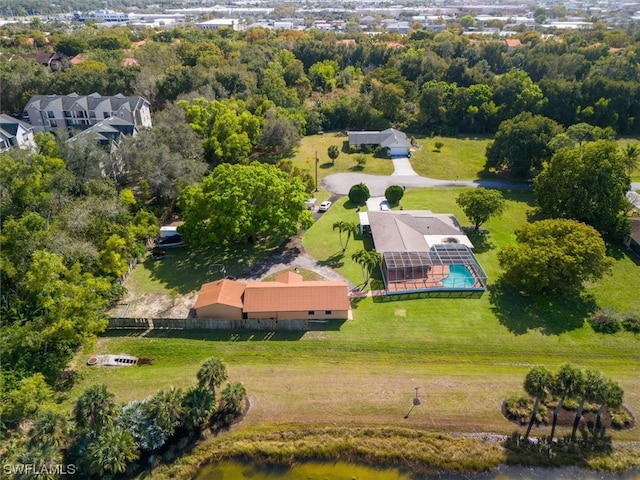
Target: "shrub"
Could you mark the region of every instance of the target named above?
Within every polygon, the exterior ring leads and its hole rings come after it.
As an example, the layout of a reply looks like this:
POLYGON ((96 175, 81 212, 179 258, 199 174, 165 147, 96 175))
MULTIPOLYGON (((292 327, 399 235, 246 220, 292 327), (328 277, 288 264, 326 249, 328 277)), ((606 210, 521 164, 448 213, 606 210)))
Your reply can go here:
POLYGON ((590 316, 589 321, 590 324, 595 331, 601 333, 615 333, 621 330, 621 325, 614 310, 600 309, 595 312, 590 316))
POLYGON ((623 428, 631 424, 632 418, 626 410, 621 410, 613 412, 615 411, 610 412, 611 416, 612 424, 615 428, 623 428))
POLYGON ((355 158, 357 164, 360 168, 364 168, 364 165, 365 167, 367 161, 367 157, 363 154, 358 154, 355 158))
POLYGON ((357 149, 355 145, 350 145, 349 149, 351 154, 356 153, 357 149))
POLYGON ((627 313, 622 321, 622 325, 625 330, 636 334, 640 333, 640 313, 627 313))
POLYGON ((441 149, 444 145, 444 143, 440 141, 438 141, 434 143, 436 151, 440 151, 441 149))
POLYGON ((397 185, 390 185, 385 191, 385 197, 387 201, 391 204, 397 204, 402 198, 404 194, 404 190, 401 186, 397 185))
POLYGON ((360 205, 365 203, 369 199, 370 195, 369 189, 365 184, 361 182, 361 183, 352 186, 349 192, 348 196, 350 201, 355 204, 360 205))
POLYGON ((505 406, 508 417, 518 421, 522 425, 526 424, 529 420, 534 403, 532 399, 526 396, 511 395, 505 402, 505 406))

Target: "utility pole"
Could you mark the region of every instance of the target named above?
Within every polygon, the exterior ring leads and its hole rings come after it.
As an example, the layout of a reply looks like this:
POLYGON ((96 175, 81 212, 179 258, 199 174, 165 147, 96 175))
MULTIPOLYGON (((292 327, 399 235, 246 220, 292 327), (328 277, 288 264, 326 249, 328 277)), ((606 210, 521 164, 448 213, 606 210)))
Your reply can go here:
POLYGON ((317 150, 315 153, 315 183, 316 187, 315 191, 317 192, 319 191, 318 186, 318 166, 319 160, 317 150))

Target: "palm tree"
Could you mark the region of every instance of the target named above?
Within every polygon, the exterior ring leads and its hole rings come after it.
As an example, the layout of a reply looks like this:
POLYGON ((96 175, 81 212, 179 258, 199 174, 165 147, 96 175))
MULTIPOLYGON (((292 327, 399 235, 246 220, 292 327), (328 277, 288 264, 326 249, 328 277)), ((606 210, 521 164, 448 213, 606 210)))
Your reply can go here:
POLYGON ((535 366, 526 375, 524 383, 524 388, 527 394, 535 398, 535 403, 525 435, 525 441, 527 441, 532 427, 538 413, 540 402, 544 401, 549 396, 551 387, 553 383, 553 373, 543 366, 535 366))
POLYGON ((67 439, 68 431, 67 421, 65 415, 57 411, 46 409, 40 413, 35 420, 32 428, 28 435, 30 436, 29 445, 32 447, 44 445, 51 445, 56 448, 61 448, 67 439))
POLYGON ((358 231, 358 226, 352 222, 338 221, 333 224, 333 230, 338 230, 340 237, 340 241, 342 248, 342 252, 345 253, 349 241, 352 235, 354 238, 358 231), (346 233, 346 240, 344 243, 342 235, 344 233, 346 233))
POLYGON ((102 432, 89 446, 85 456, 90 474, 97 476, 101 478, 109 475, 120 474, 125 472, 129 464, 139 458, 139 452, 136 447, 133 437, 128 431, 123 430, 113 427, 109 427, 102 432))
POLYGON ((579 405, 574 420, 571 437, 571 442, 574 443, 575 441, 577 429, 582 416, 585 401, 593 401, 597 399, 599 390, 606 388, 606 381, 602 376, 600 372, 593 370, 586 370, 582 387, 582 393, 579 405))
POLYGON ((550 437, 552 442, 553 441, 559 413, 566 398, 571 398, 576 397, 578 393, 582 390, 582 385, 584 376, 581 370, 569 364, 563 364, 554 379, 552 387, 552 393, 560 399, 553 413, 553 417, 552 428, 550 437))
POLYGON ((75 407, 75 418, 77 427, 81 429, 89 429, 99 434, 103 427, 110 424, 114 418, 115 412, 114 394, 108 391, 106 385, 96 384, 86 388, 77 401, 75 407))
POLYGON ((352 254, 352 259, 361 266, 364 281, 364 285, 368 285, 372 271, 375 266, 379 265, 382 260, 382 255, 375 251, 369 251, 362 249, 352 254))
POLYGON ((224 363, 221 359, 214 357, 209 357, 203 364, 197 373, 197 377, 200 388, 201 387, 209 389, 212 393, 215 399, 216 388, 220 386, 228 377, 226 365, 224 363))
POLYGON ((640 155, 640 149, 637 144, 627 144, 627 145, 624 151, 624 154, 626 158, 627 168, 630 176, 634 170, 638 167, 640 155))
POLYGON ((221 404, 220 409, 225 412, 232 414, 235 416, 239 415, 242 411, 244 400, 246 396, 246 388, 240 383, 236 383, 230 384, 229 382, 225 387, 221 395, 221 404))
POLYGON ((335 161, 338 157, 340 153, 339 147, 335 145, 332 145, 328 147, 328 155, 332 161, 333 164, 335 164, 335 161))
POLYGON ((173 435, 175 429, 181 425, 181 417, 184 410, 182 406, 183 395, 182 390, 172 387, 166 391, 162 390, 158 391, 147 403, 148 413, 149 418, 155 420, 157 426, 161 431, 166 432, 167 437, 173 435))
POLYGON ((183 417, 183 422, 186 429, 190 431, 197 429, 207 422, 208 422, 214 410, 214 398, 212 394, 209 390, 199 387, 191 387, 186 393, 183 399, 182 404, 184 410, 183 417))
POLYGON ((60 465, 64 462, 62 451, 58 448, 51 444, 42 444, 35 446, 31 445, 26 449, 19 453, 17 457, 19 463, 33 465, 38 473, 37 475, 28 475, 29 471, 23 476, 18 475, 10 478, 36 478, 39 480, 58 480, 60 476, 56 469, 56 465, 60 465))
POLYGON ((604 388, 597 392, 596 400, 600 402, 600 406, 597 415, 595 430, 596 432, 600 430, 601 426, 601 418, 605 408, 607 407, 618 408, 622 405, 624 397, 624 391, 617 382, 610 379, 605 379, 604 388))

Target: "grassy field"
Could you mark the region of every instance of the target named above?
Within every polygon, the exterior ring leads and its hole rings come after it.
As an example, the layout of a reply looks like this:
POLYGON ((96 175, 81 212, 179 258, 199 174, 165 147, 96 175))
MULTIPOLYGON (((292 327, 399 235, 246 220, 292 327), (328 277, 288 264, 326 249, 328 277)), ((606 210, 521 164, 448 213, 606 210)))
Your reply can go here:
MULTIPOLYGON (((197 369, 208 356, 218 356, 227 363, 231 381, 241 381, 248 391, 252 409, 229 440, 261 434, 266 427, 275 431, 310 429, 329 425, 360 429, 373 425, 388 425, 435 432, 488 432, 508 435, 519 427, 503 418, 499 407, 507 396, 521 393, 524 376, 533 365, 542 364, 555 371, 564 362, 598 370, 619 382, 625 390, 625 405, 637 416, 640 409, 639 337, 626 332, 610 335, 596 334, 585 321, 589 312, 598 307, 613 307, 620 311, 640 310, 637 282, 640 262, 621 249, 610 247, 616 264, 610 276, 589 286, 581 297, 533 299, 510 294, 500 287, 497 250, 514 241, 514 230, 525 223, 534 203, 530 191, 504 191, 508 207, 503 215, 484 224, 490 234, 474 239, 478 259, 489 277, 489 289, 481 299, 427 299, 394 301, 366 298, 353 302, 353 320, 332 322, 325 330, 302 333, 241 331, 199 332, 162 331, 109 333, 77 357, 78 383, 65 401, 68 406, 88 384, 104 382, 120 401, 140 399, 168 386, 185 387, 195 384, 197 369), (153 359, 153 366, 100 370, 82 365, 90 353, 123 353, 153 359), (422 403, 405 419, 417 387, 422 403)), ((144 261, 127 282, 128 289, 192 291, 211 278, 207 265, 224 262, 229 274, 241 273, 270 250, 233 252, 219 248, 198 252, 185 251, 162 262, 144 261)), ((361 270, 351 259, 351 255, 365 245, 360 237, 352 240, 343 255, 333 223, 340 220, 357 222, 357 210, 342 198, 314 224, 302 239, 306 251, 324 264, 330 265, 355 285, 362 282, 361 270)), ((402 201, 404 209, 428 209, 438 213, 453 213, 464 226, 469 223, 454 201, 461 189, 409 189, 402 201)), ((339 140, 333 133, 305 140, 308 155, 339 140)), ((640 428, 610 432, 616 441, 640 441, 640 428)), ((323 174, 349 170, 344 152, 334 166, 320 170, 323 174)), ((548 433, 547 427, 534 428, 533 435, 548 433)), ((447 154, 447 143, 454 147, 454 140, 446 139, 441 153, 447 154)), ((485 140, 458 140, 475 142, 477 150, 485 140)), ((206 448, 220 442, 212 439, 206 448)), ((475 167, 464 169, 470 176, 475 167)))
POLYGON ((421 138, 417 137, 420 148, 412 153, 411 163, 413 168, 419 175, 432 178, 450 180, 472 180, 488 176, 483 172, 486 159, 485 155, 486 147, 491 140, 491 137, 433 137, 421 138), (439 141, 444 144, 440 150, 436 149, 434 144, 439 141))

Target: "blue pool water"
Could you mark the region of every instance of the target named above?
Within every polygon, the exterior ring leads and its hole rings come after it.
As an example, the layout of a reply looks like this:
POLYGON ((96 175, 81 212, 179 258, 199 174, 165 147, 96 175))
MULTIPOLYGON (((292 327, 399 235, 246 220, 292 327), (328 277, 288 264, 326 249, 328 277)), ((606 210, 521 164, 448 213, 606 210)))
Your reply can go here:
POLYGON ((475 280, 470 271, 463 265, 454 264, 449 266, 449 276, 443 279, 441 283, 444 287, 451 288, 468 288, 474 285, 475 280))

